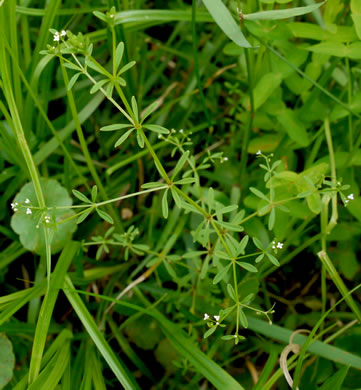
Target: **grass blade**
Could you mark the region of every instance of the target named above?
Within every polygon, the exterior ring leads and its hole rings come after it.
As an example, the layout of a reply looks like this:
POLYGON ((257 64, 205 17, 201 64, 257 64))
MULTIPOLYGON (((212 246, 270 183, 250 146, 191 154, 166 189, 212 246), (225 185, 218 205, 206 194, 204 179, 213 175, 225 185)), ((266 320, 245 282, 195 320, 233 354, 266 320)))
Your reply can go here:
POLYGON ((134 379, 123 364, 119 360, 106 341, 88 310, 74 288, 74 287, 68 275, 65 279, 63 290, 89 335, 97 347, 99 351, 119 381, 124 387, 127 390, 139 389, 139 388, 134 379))
POLYGON ((239 26, 234 19, 226 7, 221 0, 203 0, 204 4, 212 16, 214 20, 224 33, 235 43, 240 47, 251 48, 251 45, 244 36, 239 26))

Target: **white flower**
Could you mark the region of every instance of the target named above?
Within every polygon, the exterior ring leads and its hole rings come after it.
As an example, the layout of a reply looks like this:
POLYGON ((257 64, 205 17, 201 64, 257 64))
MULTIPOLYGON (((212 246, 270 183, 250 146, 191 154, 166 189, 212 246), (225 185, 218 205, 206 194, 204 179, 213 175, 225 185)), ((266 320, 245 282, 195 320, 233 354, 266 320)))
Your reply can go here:
POLYGON ((220 316, 218 315, 214 315, 215 320, 218 322, 220 318, 220 316))
POLYGON ((237 334, 236 335, 235 333, 234 338, 237 338, 237 334))
POLYGON ((29 204, 30 202, 31 201, 27 198, 25 201, 25 204, 29 204))
POLYGON ((18 204, 17 202, 13 202, 12 204, 11 202, 11 208, 15 211, 17 211, 16 206, 17 208, 18 204))
POLYGON ((284 244, 280 242, 275 243, 277 242, 273 241, 272 242, 272 248, 274 249, 278 249, 276 248, 282 249, 284 244))
POLYGON ((60 34, 61 37, 63 37, 67 35, 67 32, 64 30, 62 30, 60 34))
POLYGON ((183 133, 184 131, 185 130, 181 129, 180 128, 179 133, 183 133))
POLYGON ((49 216, 45 216, 44 219, 45 223, 50 223, 50 217, 49 216))
POLYGON ((32 213, 31 209, 29 208, 26 209, 26 214, 31 215, 32 213))
POLYGON ((354 196, 352 192, 351 194, 346 197, 350 200, 354 200, 354 196))
POLYGON ((224 161, 228 161, 228 157, 224 157, 224 161))
POLYGON ((16 212, 19 210, 17 208, 13 208, 13 211, 16 212))
POLYGON ((209 316, 206 312, 204 315, 204 320, 210 319, 209 318, 209 316))
POLYGON ((110 18, 114 18, 114 14, 112 14, 111 13, 110 18))
POLYGON ((261 150, 258 150, 256 153, 256 155, 261 155, 262 154, 261 150))
POLYGON ((54 33, 53 40, 54 41, 59 41, 60 39, 60 37, 58 33, 56 33, 55 35, 54 33))

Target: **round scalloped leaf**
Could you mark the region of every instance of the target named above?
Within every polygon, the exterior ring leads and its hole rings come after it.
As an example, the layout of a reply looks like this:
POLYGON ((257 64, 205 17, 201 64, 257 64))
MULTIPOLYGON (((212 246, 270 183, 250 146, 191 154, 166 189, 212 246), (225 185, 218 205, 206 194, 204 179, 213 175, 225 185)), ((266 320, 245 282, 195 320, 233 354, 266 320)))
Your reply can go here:
MULTIPOLYGON (((44 224, 39 222, 42 216, 43 212, 39 210, 33 210, 31 215, 26 214, 26 206, 38 207, 37 199, 34 188, 33 183, 26 183, 15 197, 14 201, 25 207, 18 206, 18 211, 14 213, 11 219, 11 226, 16 233, 20 235, 20 240, 23 246, 30 251, 40 254, 45 254, 44 224), (26 198, 30 200, 29 204, 25 205, 26 198)), ((50 222, 47 226, 54 232, 51 244, 52 253, 56 253, 60 251, 77 227, 76 218, 60 223, 74 215, 74 211, 70 209, 63 209, 57 210, 48 210, 47 214, 50 218, 50 222)), ((72 206, 72 200, 66 189, 53 179, 42 178, 40 181, 47 207, 72 206)))
POLYGON ((13 351, 12 345, 8 338, 2 333, 0 333, 0 389, 3 389, 10 381, 12 377, 15 363, 15 357, 13 351))

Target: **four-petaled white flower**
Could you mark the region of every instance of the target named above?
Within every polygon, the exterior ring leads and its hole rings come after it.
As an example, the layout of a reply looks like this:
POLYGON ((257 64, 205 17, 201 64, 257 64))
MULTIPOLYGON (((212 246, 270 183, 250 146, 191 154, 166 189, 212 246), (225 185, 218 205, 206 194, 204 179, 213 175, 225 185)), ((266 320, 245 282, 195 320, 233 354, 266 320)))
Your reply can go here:
POLYGON ((27 198, 25 201, 25 204, 29 204, 30 202, 31 201, 27 198))
POLYGON ((210 319, 209 318, 209 316, 206 312, 204 315, 204 320, 210 319))
POLYGON ((67 35, 67 32, 64 30, 62 30, 60 34, 61 37, 63 37, 67 35))
POLYGON ((29 208, 26 209, 26 214, 31 215, 32 213, 31 209, 29 208))
POLYGON ((354 200, 354 196, 352 192, 351 194, 346 197, 350 200, 354 200))
POLYGON ((179 133, 183 133, 184 131, 185 130, 181 129, 180 128, 179 133))
POLYGON ((53 37, 53 41, 59 41, 60 40, 60 36, 59 33, 55 33, 53 37))
POLYGON ((220 318, 220 316, 218 315, 214 315, 215 320, 218 322, 220 318))
POLYGON ((261 150, 258 150, 256 153, 256 155, 261 155, 262 154, 261 150))
POLYGON ((283 245, 283 243, 279 242, 277 244, 277 248, 278 248, 282 249, 283 245))
POLYGON ((228 157, 224 157, 224 161, 228 161, 228 157))

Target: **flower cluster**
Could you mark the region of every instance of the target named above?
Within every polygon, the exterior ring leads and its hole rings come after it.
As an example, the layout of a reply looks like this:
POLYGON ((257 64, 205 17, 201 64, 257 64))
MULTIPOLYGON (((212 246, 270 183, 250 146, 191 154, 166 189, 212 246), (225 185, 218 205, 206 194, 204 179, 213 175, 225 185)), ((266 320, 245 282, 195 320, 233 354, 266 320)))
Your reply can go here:
POLYGON ((24 202, 25 205, 28 205, 26 206, 23 205, 16 202, 11 203, 11 207, 14 212, 17 212, 19 209, 19 207, 26 207, 26 214, 30 215, 32 214, 32 210, 28 207, 30 205, 30 201, 27 197, 24 202))
POLYGON ((63 30, 59 33, 60 32, 55 32, 53 36, 53 41, 58 42, 60 41, 60 38, 65 37, 67 34, 68 33, 64 30, 63 30))
POLYGON ((272 241, 272 249, 282 249, 284 244, 280 242, 275 243, 277 242, 273 241, 272 241))
POLYGON ((351 195, 350 193, 344 201, 344 205, 347 206, 347 204, 348 204, 350 200, 354 200, 354 196, 352 192, 351 195))
MULTIPOLYGON (((214 315, 215 323, 217 325, 221 324, 219 323, 220 317, 219 315, 214 315)), ((210 317, 206 312, 204 315, 204 319, 205 321, 209 319, 210 319, 210 317)), ((212 318, 211 321, 213 321, 212 318)))
POLYGON ((46 215, 44 217, 44 222, 48 224, 49 222, 50 224, 51 217, 50 217, 46 215))

